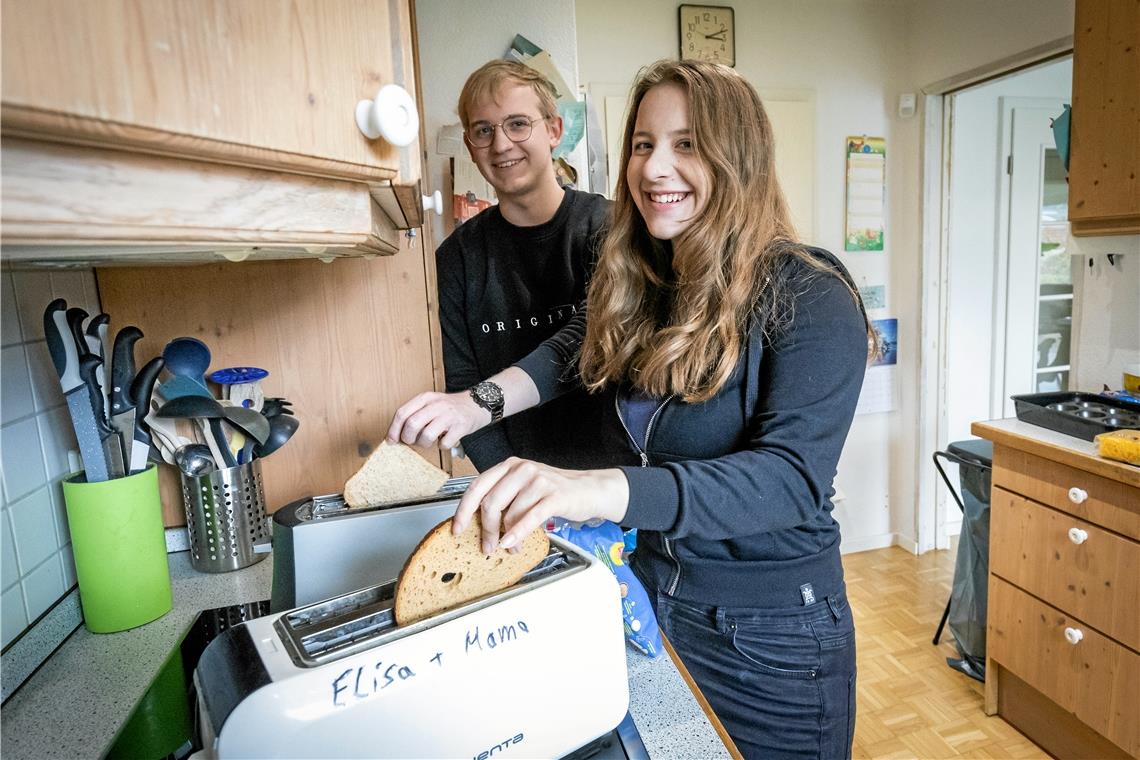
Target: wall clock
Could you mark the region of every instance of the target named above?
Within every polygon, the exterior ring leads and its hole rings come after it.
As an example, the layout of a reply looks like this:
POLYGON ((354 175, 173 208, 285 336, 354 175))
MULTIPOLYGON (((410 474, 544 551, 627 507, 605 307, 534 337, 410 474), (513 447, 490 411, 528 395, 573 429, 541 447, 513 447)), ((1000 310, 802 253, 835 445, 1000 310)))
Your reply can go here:
POLYGON ((679 6, 679 23, 680 55, 681 59, 696 59, 724 64, 731 66, 735 66, 734 9, 724 6, 696 5, 683 4, 679 6))

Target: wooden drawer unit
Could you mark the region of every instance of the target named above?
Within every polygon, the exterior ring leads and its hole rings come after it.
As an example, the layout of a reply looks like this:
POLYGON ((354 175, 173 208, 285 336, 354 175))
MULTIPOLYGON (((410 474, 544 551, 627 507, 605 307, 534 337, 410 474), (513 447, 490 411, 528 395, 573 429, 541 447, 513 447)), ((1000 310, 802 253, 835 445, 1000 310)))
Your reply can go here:
POLYGON ((1140 655, 1100 633, 1083 621, 1068 615, 991 574, 989 588, 988 655, 1087 725, 1133 756, 1140 754, 1140 722, 1135 715, 1140 698, 1140 655))
POLYGON ((1056 758, 1140 758, 1140 468, 1098 457, 1095 444, 1013 419, 974 423, 971 432, 994 442, 990 521, 985 710, 988 715, 998 714, 1056 758))
POLYGON ((996 486, 992 491, 990 571, 1046 602, 1067 611, 1134 650, 1140 650, 1140 544, 1069 515, 1040 505, 996 486))
POLYGON ((1006 446, 996 445, 994 452, 993 485, 1063 511, 1140 542, 1140 494, 1137 489, 1123 482, 1094 474, 1006 446))

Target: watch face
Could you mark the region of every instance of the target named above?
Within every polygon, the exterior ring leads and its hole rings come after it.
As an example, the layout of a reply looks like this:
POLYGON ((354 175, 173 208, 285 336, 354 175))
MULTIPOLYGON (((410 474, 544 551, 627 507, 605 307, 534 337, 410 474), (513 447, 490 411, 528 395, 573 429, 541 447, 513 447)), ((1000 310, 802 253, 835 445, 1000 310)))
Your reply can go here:
POLYGON ((503 396, 501 388, 496 384, 488 382, 483 382, 478 384, 472 389, 478 399, 489 407, 493 407, 503 402, 503 396))
POLYGON ((682 59, 695 59, 735 66, 734 21, 734 11, 731 7, 696 5, 681 5, 679 9, 680 55, 682 59))

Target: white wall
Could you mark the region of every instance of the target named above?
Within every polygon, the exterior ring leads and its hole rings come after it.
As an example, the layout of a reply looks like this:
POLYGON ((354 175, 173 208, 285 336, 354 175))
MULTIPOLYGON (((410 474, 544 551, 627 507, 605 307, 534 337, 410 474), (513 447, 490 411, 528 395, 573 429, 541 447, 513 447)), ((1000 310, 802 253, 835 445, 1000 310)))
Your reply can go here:
POLYGON ((920 87, 975 69, 1073 34, 1074 0, 914 0, 903 4, 908 20, 908 33, 906 37, 909 77, 920 87))
MULTIPOLYGON (((471 72, 488 61, 505 56, 516 33, 549 52, 570 87, 577 89, 577 47, 573 0, 497 0, 493 3, 475 3, 456 0, 417 0, 415 6, 423 97, 424 123, 428 161, 424 171, 424 192, 447 191, 449 181, 445 182, 447 157, 436 154, 436 137, 440 126, 459 122, 456 107, 462 86, 471 72)), ((443 218, 432 215, 432 230, 436 246, 445 238, 443 218)), ((451 198, 445 197, 444 216, 451 214, 451 198)))
POLYGON ((1005 151, 1000 138, 1000 98, 1008 96, 1054 98, 1070 103, 1072 60, 1068 58, 967 90, 954 95, 950 182, 950 222, 948 254, 948 311, 951 316, 946 333, 947 433, 938 445, 971 437, 969 423, 990 417, 991 382, 990 378, 995 262, 999 246, 996 236, 999 216, 999 180, 1004 171, 1005 151))
POLYGON ((1074 319, 1073 332, 1077 353, 1073 376, 1075 390, 1100 391, 1105 384, 1114 389, 1122 388, 1122 371, 1125 364, 1140 362, 1140 235, 1070 238, 1067 245, 1074 254, 1074 319), (1115 264, 1110 264, 1107 258, 1108 253, 1125 254, 1115 258, 1115 264))
MULTIPOLYGON (((856 417, 836 478, 846 497, 835 512, 843 527, 845 551, 873 548, 895 542, 912 549, 917 546, 917 469, 933 465, 917 461, 918 441, 917 418, 921 256, 920 162, 921 114, 906 121, 896 117, 897 96, 1072 34, 1073 0, 824 0, 790 3, 774 0, 740 0, 734 2, 738 58, 736 67, 758 88, 812 89, 816 92, 815 242, 839 254, 860 284, 887 284, 887 308, 871 316, 899 318, 899 351, 897 404, 894 412, 856 417), (887 137, 886 251, 879 253, 843 253, 844 183, 844 137, 862 134, 887 137)), ((583 85, 631 82, 641 65, 678 54, 677 4, 648 0, 577 0, 579 78, 583 85)), ((922 494, 923 508, 933 513, 932 494, 922 494)))
POLYGON ((70 306, 80 306, 93 315, 100 312, 94 270, 42 272, 0 270, 0 328, 2 332, 0 426, 0 470, 4 476, 0 509, 2 611, 2 644, 6 647, 77 582, 60 481, 70 471, 67 452, 78 449, 67 406, 47 349, 43 331, 43 309, 55 298, 65 298, 70 306))

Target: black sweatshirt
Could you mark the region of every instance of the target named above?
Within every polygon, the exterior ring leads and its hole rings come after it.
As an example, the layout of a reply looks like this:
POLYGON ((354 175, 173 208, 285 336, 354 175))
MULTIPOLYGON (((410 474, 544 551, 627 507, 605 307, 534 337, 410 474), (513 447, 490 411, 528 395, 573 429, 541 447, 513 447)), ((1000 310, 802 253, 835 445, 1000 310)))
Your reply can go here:
MULTIPOLYGON (((607 451, 611 466, 621 466, 629 482, 629 505, 622 524, 639 529, 639 543, 632 562, 640 577, 671 596, 703 604, 773 608, 792 607, 823 600, 843 588, 839 527, 832 516, 832 482, 859 396, 866 363, 867 335, 861 306, 840 279, 851 280, 841 263, 827 251, 810 249, 836 273, 820 273, 793 259, 778 278, 795 293, 792 321, 769 341, 757 323, 750 328, 744 354, 726 385, 710 400, 692 405, 672 396, 660 410, 649 432, 644 463, 617 415, 616 387, 603 392, 609 412, 595 437, 595 448, 607 451)), ((534 379, 543 400, 559 394, 570 382, 560 370, 573 361, 584 333, 586 315, 581 312, 567 328, 517 364, 534 379)))
MULTIPOLYGON (((584 299, 586 285, 609 212, 610 202, 601 196, 567 189, 563 201, 550 221, 533 227, 518 227, 505 220, 498 206, 488 208, 456 229, 437 250, 439 308, 447 392, 462 391, 524 357, 568 322, 584 299)), ((507 418, 463 439, 464 449, 479 471, 513 455, 566 467, 588 467, 593 463, 583 446, 589 439, 589 415, 583 407, 593 402, 580 390, 550 404, 507 418)))

